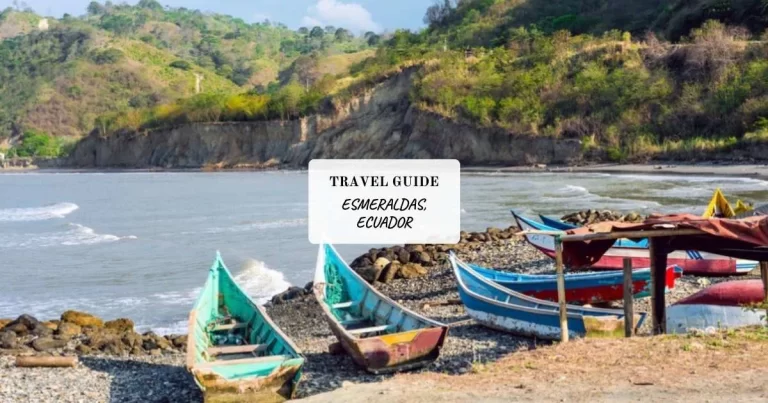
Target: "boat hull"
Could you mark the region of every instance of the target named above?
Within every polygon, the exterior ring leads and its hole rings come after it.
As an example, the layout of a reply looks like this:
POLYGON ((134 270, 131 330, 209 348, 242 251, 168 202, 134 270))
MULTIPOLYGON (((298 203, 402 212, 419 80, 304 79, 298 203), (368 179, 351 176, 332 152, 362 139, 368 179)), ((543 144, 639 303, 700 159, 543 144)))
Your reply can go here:
MULTIPOLYGON (((576 274, 565 274, 566 301, 569 303, 590 304, 620 300, 624 299, 623 272, 607 273, 576 274)), ((481 267, 470 265, 473 269, 484 277, 514 291, 540 299, 551 301, 558 301, 557 286, 557 278, 553 275, 519 275, 501 272, 481 267)), ((638 269, 633 272, 633 298, 642 298, 650 296, 650 269, 638 269)), ((666 273, 665 282, 667 291, 674 288, 675 280, 682 275, 682 270, 674 266, 668 266, 666 273)))
MULTIPOLYGON (((730 276, 747 274, 757 266, 758 262, 737 259, 705 252, 687 251, 676 251, 669 254, 667 258, 667 263, 682 268, 685 275, 712 276, 730 276)), ((639 248, 629 248, 613 247, 608 250, 597 262, 587 268, 581 268, 575 269, 604 270, 618 270, 623 268, 623 262, 625 258, 630 258, 633 267, 650 267, 649 249, 639 248)), ((542 234, 526 234, 525 239, 533 246, 549 257, 554 259, 556 255, 553 236, 542 234)), ((515 214, 515 218, 520 228, 524 230, 537 230, 542 229, 532 222, 515 214)))
POLYGON ((357 364, 369 372, 376 374, 388 373, 408 370, 428 365, 437 359, 447 334, 448 327, 440 323, 424 317, 396 303, 371 286, 349 267, 331 245, 321 245, 318 255, 318 261, 313 291, 331 330, 343 348, 357 364))
POLYGON ((667 333, 686 333, 693 329, 702 330, 710 328, 736 328, 740 327, 766 324, 766 309, 753 309, 749 307, 761 303, 765 296, 762 280, 740 280, 716 284, 705 289, 668 307, 666 313, 666 327, 667 333))
MULTIPOLYGON (((451 254, 451 263, 457 280, 459 295, 469 316, 478 322, 488 327, 523 336, 557 340, 561 338, 559 307, 557 303, 538 299, 507 289, 477 273, 470 267, 451 254)), ((624 319, 623 311, 610 309, 590 308, 567 304, 567 313, 568 333, 570 337, 585 337, 589 336, 610 337, 624 336, 624 319)), ((638 314, 632 319, 635 328, 641 324, 646 315, 638 314)))

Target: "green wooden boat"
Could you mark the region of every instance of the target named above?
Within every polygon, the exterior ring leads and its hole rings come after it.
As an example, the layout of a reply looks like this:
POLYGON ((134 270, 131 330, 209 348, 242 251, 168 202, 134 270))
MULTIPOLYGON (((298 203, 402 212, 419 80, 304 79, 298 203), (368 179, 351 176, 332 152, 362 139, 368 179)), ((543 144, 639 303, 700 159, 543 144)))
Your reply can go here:
POLYGON ((189 331, 186 366, 203 392, 205 402, 280 402, 293 397, 300 379, 305 358, 293 342, 279 329, 262 308, 251 299, 236 283, 217 252, 216 258, 209 272, 207 280, 189 316, 189 331))

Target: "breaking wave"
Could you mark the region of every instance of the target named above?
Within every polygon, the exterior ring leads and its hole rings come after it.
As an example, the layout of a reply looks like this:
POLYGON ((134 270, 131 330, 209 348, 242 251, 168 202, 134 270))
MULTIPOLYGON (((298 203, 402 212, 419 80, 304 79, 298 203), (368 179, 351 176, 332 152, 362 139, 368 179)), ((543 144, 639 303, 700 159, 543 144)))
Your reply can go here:
POLYGON ((264 262, 253 259, 248 259, 243 265, 242 270, 234 278, 241 288, 253 299, 259 304, 263 304, 270 300, 272 296, 284 291, 291 285, 285 278, 282 272, 267 267, 264 262))
POLYGON ((5 221, 38 221, 58 218, 62 218, 80 208, 77 204, 66 202, 41 207, 19 208, 14 208, 0 209, 0 222, 5 221))
POLYGON ((238 232, 244 232, 256 230, 297 227, 306 225, 308 219, 286 219, 281 220, 262 222, 253 222, 238 224, 226 227, 215 227, 193 232, 185 232, 182 234, 212 234, 238 232))
POLYGON ((0 235, 0 248, 40 248, 58 246, 67 246, 90 245, 115 242, 120 240, 137 239, 137 237, 132 235, 122 237, 110 234, 100 234, 95 232, 92 228, 75 223, 68 224, 69 229, 65 231, 37 233, 0 235))

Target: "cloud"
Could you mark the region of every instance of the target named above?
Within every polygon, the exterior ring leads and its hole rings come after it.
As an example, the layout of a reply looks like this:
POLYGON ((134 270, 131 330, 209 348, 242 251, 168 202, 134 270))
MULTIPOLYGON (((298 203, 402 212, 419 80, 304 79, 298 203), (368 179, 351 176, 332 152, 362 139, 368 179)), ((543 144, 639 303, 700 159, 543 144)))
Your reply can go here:
POLYGON ((347 28, 356 31, 381 31, 381 26, 373 21, 371 13, 361 5, 356 3, 346 3, 335 0, 317 0, 317 3, 307 8, 307 14, 302 20, 303 24, 310 26, 318 26, 333 25, 347 28))

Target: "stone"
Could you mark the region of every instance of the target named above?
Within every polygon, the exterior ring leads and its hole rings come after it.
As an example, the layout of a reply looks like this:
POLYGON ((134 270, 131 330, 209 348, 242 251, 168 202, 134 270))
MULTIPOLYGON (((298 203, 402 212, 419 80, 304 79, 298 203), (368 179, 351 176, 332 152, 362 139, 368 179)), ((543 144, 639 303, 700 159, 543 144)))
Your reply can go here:
POLYGON ((121 337, 113 332, 109 331, 98 331, 100 332, 95 332, 88 338, 87 344, 94 350, 99 350, 112 353, 123 350, 125 347, 122 342, 121 337))
POLYGON ((423 276, 427 274, 427 270, 419 264, 415 263, 409 263, 404 265, 400 269, 400 277, 406 279, 410 279, 419 277, 423 276))
POLYGON ((126 332, 122 335, 121 340, 126 346, 132 349, 135 348, 141 348, 143 343, 143 339, 141 335, 132 331, 126 332))
POLYGON ((16 319, 7 324, 3 329, 6 330, 10 330, 16 333, 17 336, 25 336, 31 333, 36 329, 40 332, 44 332, 37 328, 41 327, 45 327, 38 320, 30 315, 22 314, 16 319))
POLYGON ((32 342, 32 346, 36 351, 41 352, 53 349, 62 348, 67 344, 67 340, 57 340, 51 337, 39 337, 32 342))
POLYGON ((423 245, 418 244, 415 244, 411 245, 406 245, 405 249, 406 248, 409 252, 420 252, 424 251, 424 249, 423 245))
POLYGON ((130 353, 132 355, 144 355, 144 351, 140 346, 136 346, 131 348, 130 353))
POLYGON ((396 278, 400 271, 402 264, 398 261, 393 261, 385 267, 383 272, 380 277, 380 281, 384 283, 389 283, 396 278))
POLYGON ((287 290, 272 297, 271 301, 273 305, 277 305, 281 304, 286 301, 305 295, 304 289, 296 286, 290 286, 287 290))
POLYGON ((412 255, 411 258, 411 262, 415 263, 419 263, 423 265, 431 265, 432 263, 432 258, 429 253, 425 252, 415 252, 418 253, 418 259, 414 259, 412 255))
POLYGON ((361 277, 369 283, 372 284, 377 281, 382 271, 372 266, 357 268, 356 271, 361 277))
POLYGON ((80 344, 74 349, 78 352, 82 354, 89 354, 92 352, 92 348, 84 344, 80 344))
POLYGON ((13 320, 14 319, 7 318, 3 318, 1 319, 0 320, 0 330, 2 330, 7 324, 12 322, 13 320))
POLYGON ((61 317, 61 322, 68 322, 76 324, 82 327, 87 327, 87 326, 99 328, 103 327, 104 323, 102 319, 90 314, 84 312, 69 310, 63 313, 61 317))
POLYGON ((403 248, 398 251, 397 255, 397 259, 401 264, 405 264, 410 262, 410 252, 403 248))
POLYGON ((60 321, 58 320, 52 320, 41 323, 45 326, 55 332, 57 329, 59 325, 60 321))
POLYGON ((67 340, 80 335, 82 331, 81 327, 75 324, 67 322, 61 322, 56 332, 60 339, 67 340))
POLYGON ((334 355, 341 355, 345 354, 345 350, 340 342, 334 342, 328 345, 329 354, 334 355))
POLYGON ((123 318, 119 318, 114 320, 108 321, 104 323, 104 328, 112 330, 119 332, 132 332, 134 328, 134 323, 131 319, 123 318))
POLYGON ((142 343, 144 350, 150 350, 159 349, 164 350, 171 349, 171 343, 167 339, 152 332, 148 332, 142 335, 143 343, 142 343))
POLYGON ((53 334, 53 330, 45 326, 41 323, 31 330, 31 334, 39 337, 43 337, 52 336, 53 334))
POLYGON ((162 351, 159 349, 153 349, 149 351, 149 355, 154 356, 158 356, 162 355, 162 351))
POLYGON ((174 347, 180 349, 186 349, 186 348, 188 341, 188 336, 186 335, 175 335, 171 337, 171 342, 174 347))
POLYGON ((15 332, 9 330, 5 331, 0 331, 0 348, 5 349, 15 349, 18 345, 17 340, 15 332))

